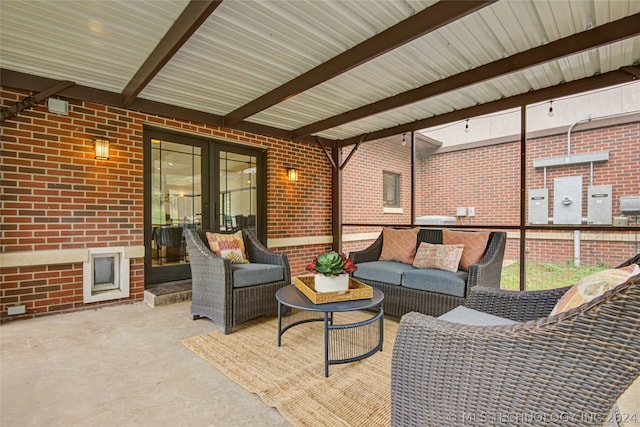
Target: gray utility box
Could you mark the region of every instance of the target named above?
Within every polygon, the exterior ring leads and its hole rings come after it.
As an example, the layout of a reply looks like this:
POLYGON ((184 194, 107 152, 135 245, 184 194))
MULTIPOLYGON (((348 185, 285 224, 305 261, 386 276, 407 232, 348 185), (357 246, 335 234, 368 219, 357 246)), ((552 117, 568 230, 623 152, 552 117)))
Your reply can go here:
POLYGON ((622 215, 629 216, 636 216, 640 215, 640 196, 620 196, 620 210, 622 215))
POLYGON ((528 220, 529 224, 548 224, 548 189, 544 188, 542 189, 530 189, 528 195, 528 220))
POLYGON ((582 224, 582 176, 570 176, 572 177, 554 178, 554 224, 582 224))
POLYGON ((612 224, 612 185, 601 185, 599 186, 588 186, 588 213, 587 224, 599 224, 608 225, 612 224))
POLYGON ((456 225, 456 218, 448 216, 428 215, 430 216, 422 216, 415 219, 415 224, 418 225, 456 225))

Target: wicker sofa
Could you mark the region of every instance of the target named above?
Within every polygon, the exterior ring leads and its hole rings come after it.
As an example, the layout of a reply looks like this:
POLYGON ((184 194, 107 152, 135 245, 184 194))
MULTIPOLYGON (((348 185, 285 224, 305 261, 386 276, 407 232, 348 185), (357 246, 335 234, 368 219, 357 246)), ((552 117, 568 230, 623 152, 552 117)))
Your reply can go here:
POLYGON ((285 254, 270 251, 260 243, 251 231, 243 228, 242 233, 246 254, 250 264, 233 264, 227 259, 217 256, 210 250, 205 230, 186 230, 185 234, 192 273, 192 291, 191 314, 193 318, 206 317, 217 323, 225 334, 231 333, 233 327, 253 318, 268 315, 277 315, 278 310, 275 294, 277 290, 291 283, 291 275, 288 259, 285 254))
MULTIPOLYGON (((416 269, 411 265, 395 262, 379 261, 383 246, 383 232, 367 249, 350 252, 349 256, 359 268, 352 276, 362 282, 381 290, 385 296, 384 304, 385 314, 400 316, 412 311, 434 316, 438 316, 464 303, 470 289, 476 286, 482 286, 499 288, 502 265, 506 243, 506 232, 492 231, 489 236, 484 254, 479 262, 473 265, 466 271, 451 272, 432 269, 416 269), (407 275, 411 275, 412 285, 408 285, 407 275)), ((443 230, 438 228, 423 228, 418 232, 416 249, 424 242, 434 244, 443 244, 443 230)))
MULTIPOLYGON (((569 287, 544 291, 510 291, 480 287, 473 287, 465 307, 514 321, 511 325, 475 326, 454 323, 411 312, 402 318, 392 354, 392 426, 554 425, 577 426, 618 425, 609 416, 616 413, 616 401, 640 374, 640 275, 635 275, 622 284, 589 302, 555 316, 549 316, 552 309, 569 287)), ((640 262, 637 256, 621 266, 640 262)))

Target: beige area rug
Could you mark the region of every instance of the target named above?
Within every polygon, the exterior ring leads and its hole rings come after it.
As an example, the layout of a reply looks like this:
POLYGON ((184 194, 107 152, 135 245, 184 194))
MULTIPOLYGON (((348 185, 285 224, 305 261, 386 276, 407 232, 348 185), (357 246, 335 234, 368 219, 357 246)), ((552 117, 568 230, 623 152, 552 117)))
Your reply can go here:
MULTIPOLYGON (((184 345, 248 391, 257 394, 269 407, 275 407, 293 426, 390 426, 390 376, 392 347, 398 327, 397 320, 384 319, 384 337, 383 350, 361 361, 329 366, 329 378, 324 375, 322 322, 312 322, 298 325, 286 331, 282 336, 282 347, 277 347, 277 319, 258 319, 237 327, 229 336, 216 331, 184 340, 184 345)), ((358 316, 372 317, 370 313, 335 313, 335 323, 351 322, 358 316)))

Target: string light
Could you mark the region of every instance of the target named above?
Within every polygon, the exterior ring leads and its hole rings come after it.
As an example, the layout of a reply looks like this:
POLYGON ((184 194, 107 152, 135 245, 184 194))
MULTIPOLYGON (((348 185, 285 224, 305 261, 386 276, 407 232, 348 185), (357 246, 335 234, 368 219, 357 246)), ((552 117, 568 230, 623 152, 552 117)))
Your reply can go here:
MULTIPOLYGON (((626 83, 611 88, 607 88, 591 91, 587 93, 579 93, 574 95, 563 97, 562 100, 564 101, 607 92, 633 85, 638 85, 637 80, 626 83)), ((518 108, 514 109, 510 109, 491 114, 475 117, 479 119, 485 119, 505 116, 511 114, 517 114, 518 108)), ((422 129, 421 131, 440 131, 452 127, 459 126, 460 121, 454 122, 439 126, 435 126, 431 128, 422 129)), ((547 104, 547 100, 543 102, 530 104, 529 104, 526 109, 540 108, 547 104)), ((630 112, 634 112, 637 110, 629 111, 630 112)))

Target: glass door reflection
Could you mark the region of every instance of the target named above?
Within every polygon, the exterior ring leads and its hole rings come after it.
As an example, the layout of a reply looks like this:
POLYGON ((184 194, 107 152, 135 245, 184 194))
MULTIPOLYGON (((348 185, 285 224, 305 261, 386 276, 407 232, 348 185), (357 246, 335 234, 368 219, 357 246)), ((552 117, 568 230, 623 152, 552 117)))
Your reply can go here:
POLYGON ((152 138, 152 205, 151 214, 153 231, 152 266, 168 266, 188 263, 188 256, 183 234, 185 229, 199 227, 202 221, 201 154, 201 148, 197 146, 186 145, 152 138))
POLYGON ((219 227, 222 230, 232 231, 246 228, 256 232, 257 194, 256 178, 257 164, 257 158, 254 156, 226 151, 219 151, 220 180, 219 189, 219 211, 218 215, 219 227))

